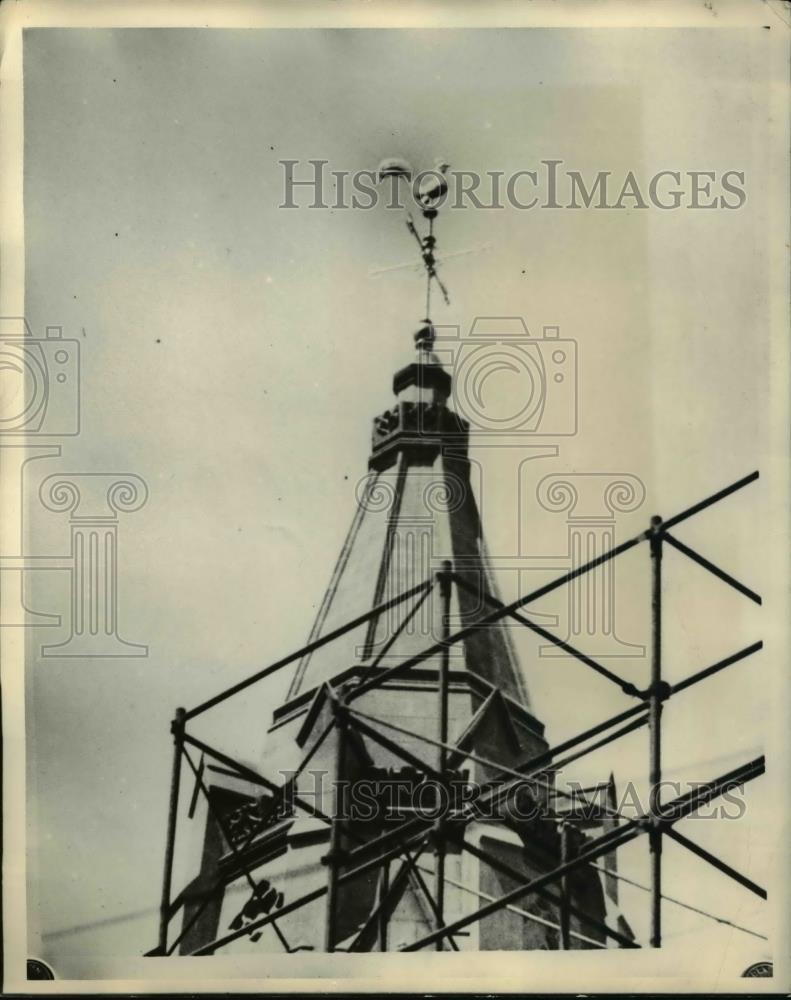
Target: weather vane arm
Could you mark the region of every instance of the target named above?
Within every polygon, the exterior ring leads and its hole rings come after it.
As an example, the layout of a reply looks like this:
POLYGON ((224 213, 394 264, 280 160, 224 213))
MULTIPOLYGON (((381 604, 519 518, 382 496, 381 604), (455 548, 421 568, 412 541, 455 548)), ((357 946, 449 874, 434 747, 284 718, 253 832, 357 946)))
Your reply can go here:
MULTIPOLYGON (((417 196, 422 208, 422 213, 428 224, 428 234, 421 236, 410 213, 407 212, 406 226, 420 248, 421 261, 426 273, 426 321, 430 323, 431 286, 432 280, 436 282, 446 304, 450 304, 448 291, 436 272, 437 260, 435 255, 436 241, 434 234, 434 221, 438 214, 438 209, 449 188, 445 176, 449 165, 443 161, 438 161, 436 170, 427 173, 420 185, 417 196)), ((382 162, 377 173, 380 181, 387 176, 411 180, 412 176, 411 168, 405 161, 398 158, 391 158, 382 162)))
POLYGON ((406 226, 415 239, 422 251, 423 247, 423 241, 420 236, 411 215, 407 212, 406 226))
POLYGON ((434 278, 443 296, 446 305, 450 305, 450 301, 449 296, 447 290, 445 286, 435 271, 430 275, 429 281, 432 276, 434 278))

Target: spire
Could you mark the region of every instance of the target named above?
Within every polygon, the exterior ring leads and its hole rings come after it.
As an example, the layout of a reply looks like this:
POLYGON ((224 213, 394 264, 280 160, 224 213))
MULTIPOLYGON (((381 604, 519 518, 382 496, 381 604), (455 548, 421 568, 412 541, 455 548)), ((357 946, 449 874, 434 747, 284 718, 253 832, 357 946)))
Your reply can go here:
MULTIPOLYGON (((430 578, 445 559, 451 562, 467 587, 456 589, 452 608, 455 628, 472 624, 486 613, 485 597, 499 599, 498 587, 489 567, 476 496, 482 486, 472 475, 467 455, 469 426, 449 405, 452 380, 434 351, 436 332, 433 324, 425 320, 414 336, 414 359, 396 372, 393 381, 395 404, 374 418, 368 476, 357 484, 357 510, 309 638, 312 642, 368 609, 376 607, 430 578)), ((332 645, 303 657, 288 694, 289 702, 327 682, 336 683, 341 674, 383 666, 421 651, 429 644, 436 627, 422 614, 406 630, 397 615, 409 612, 406 606, 402 612, 383 614, 350 633, 345 655, 332 645)), ((453 653, 453 669, 468 671, 486 685, 495 685, 521 709, 523 725, 537 735, 543 728, 532 715, 526 686, 507 626, 474 631, 453 653)))
MULTIPOLYGON (((485 599, 500 597, 488 564, 476 494, 482 484, 473 481, 467 452, 469 426, 449 405, 453 380, 435 352, 436 330, 428 312, 414 336, 413 360, 396 371, 393 380, 395 404, 374 418, 368 476, 357 485, 357 510, 310 636, 311 642, 365 611, 378 606, 431 578, 446 559, 467 586, 455 588, 453 619, 456 626, 473 624, 487 612, 485 599)), ((430 641, 436 625, 419 614, 407 630, 387 612, 350 633, 345 655, 329 645, 303 658, 293 680, 287 700, 304 697, 327 681, 334 684, 345 671, 373 669, 422 651, 430 641)), ((477 630, 453 651, 454 666, 499 689, 521 709, 523 725, 537 735, 543 727, 531 716, 527 691, 507 626, 477 630)), ((427 173, 418 188, 418 198, 430 228, 422 239, 410 215, 406 225, 419 244, 426 275, 428 306, 432 284, 436 282, 447 302, 447 293, 436 273, 434 225, 439 201, 447 191, 444 163, 439 170, 427 173)), ((379 177, 412 178, 408 164, 400 160, 384 162, 379 177)))
MULTIPOLYGON (((217 769, 207 801, 202 844, 195 844, 200 873, 186 888, 182 932, 176 943, 184 954, 214 953, 217 938, 240 950, 345 950, 395 950, 426 939, 433 929, 464 913, 475 919, 478 899, 502 896, 501 871, 523 884, 555 868, 564 857, 554 825, 536 812, 551 805, 552 767, 533 789, 519 788, 520 813, 477 824, 463 858, 442 817, 412 817, 420 825, 430 820, 416 849, 434 869, 435 900, 409 858, 397 868, 390 850, 377 858, 383 838, 404 838, 398 852, 414 843, 390 790, 420 788, 433 775, 447 791, 501 778, 500 761, 509 769, 551 759, 541 723, 534 717, 507 623, 487 621, 488 608, 502 604, 488 563, 478 507, 481 485, 467 454, 468 426, 450 407, 451 379, 435 352, 436 332, 428 311, 432 282, 448 297, 435 272, 432 206, 426 208, 429 233, 422 241, 410 218, 409 227, 420 243, 427 284, 427 316, 414 336, 414 358, 394 374, 395 404, 375 418, 368 472, 357 484, 354 518, 285 701, 275 708, 263 751, 263 773, 291 776, 280 788, 263 779, 264 795, 253 771, 217 769), (366 789, 355 801, 375 808, 367 816, 343 809, 353 801, 345 792, 366 789), (373 865, 356 861, 357 852, 371 849, 373 865), (266 927, 256 919, 272 910, 266 927), (249 895, 240 911, 240 892, 249 895)), ((534 894, 519 914, 503 911, 493 920, 480 920, 466 946, 478 950, 557 948, 554 906, 534 894)), ((585 870, 570 881, 565 898, 570 912, 605 913, 598 873, 585 870)), ((599 920, 585 929, 586 939, 603 942, 599 920)), ((387 169, 402 176, 404 163, 394 160, 387 169)), ((578 837, 571 849, 582 854, 583 843, 578 837)))

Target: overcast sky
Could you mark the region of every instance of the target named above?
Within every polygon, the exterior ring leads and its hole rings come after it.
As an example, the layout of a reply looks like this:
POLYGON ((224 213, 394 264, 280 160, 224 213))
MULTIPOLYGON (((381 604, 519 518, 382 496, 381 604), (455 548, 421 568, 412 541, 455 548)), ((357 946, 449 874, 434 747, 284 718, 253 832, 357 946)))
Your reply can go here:
MULTIPOLYGON (((63 458, 30 466, 29 497, 52 471, 135 472, 148 483, 150 500, 120 523, 120 632, 150 649, 147 659, 74 661, 32 657, 29 664, 31 821, 37 877, 31 889, 30 932, 46 935, 36 952, 66 973, 90 975, 98 956, 138 955, 153 945, 164 841, 172 709, 197 702, 304 641, 354 509, 354 485, 366 470, 371 418, 390 404, 391 373, 407 356, 424 305, 421 278, 408 269, 370 278, 369 269, 412 260, 416 249, 397 212, 282 210, 282 159, 324 158, 337 170, 373 169, 385 155, 404 155, 419 170, 443 156, 457 170, 514 172, 553 158, 592 177, 599 169, 648 181, 658 170, 744 170, 747 202, 739 211, 447 210, 438 221, 439 251, 478 249, 443 266, 452 306, 437 306, 434 319, 467 327, 479 315, 522 315, 535 336, 550 324, 578 343, 580 432, 522 468, 528 448, 471 449, 483 472, 482 517, 492 553, 511 555, 519 527, 533 556, 564 554, 565 517, 536 509, 535 484, 550 472, 630 473, 646 484, 646 502, 617 523, 621 538, 758 468, 767 457, 769 343, 767 101, 770 67, 762 31, 411 31, 41 30, 27 32, 24 47, 26 312, 34 332, 56 323, 82 344, 82 433, 63 445, 63 458)), ((691 692, 667 709, 667 768, 700 780, 756 754, 769 723, 770 690, 753 680, 769 663, 756 659, 691 692)), ((760 637, 760 622, 747 602, 672 553, 668 561, 667 675, 676 679, 760 637)), ((570 661, 537 659, 528 642, 527 684, 552 744, 624 706, 607 684, 570 661)), ((758 590, 766 538, 750 549, 767 500, 760 485, 685 528, 682 537, 758 590)), ((671 847, 666 890, 761 929, 765 924, 750 894, 671 847)), ((724 834, 693 832, 760 883, 773 863, 757 783, 754 810, 724 834)), ((648 554, 643 548, 618 566, 620 636, 631 643, 647 644, 648 554)), ((683 912, 667 910, 668 944, 693 952, 704 940, 719 948, 737 940, 683 912)), ((645 732, 588 765, 598 775, 645 779, 645 732)), ((67 551, 67 517, 43 511, 35 500, 27 513, 38 552, 67 551)), ((276 684, 217 725, 255 733, 282 695, 276 684)), ((66 574, 39 574, 29 592, 33 607, 67 613, 66 574)), ((623 896, 635 930, 645 934, 645 899, 637 892, 623 896)), ((623 851, 623 870, 645 879, 645 844, 623 851)), ((541 577, 500 573, 507 597, 541 577)), ((619 663, 629 677, 646 678, 647 659, 619 663)), ((748 962, 764 943, 744 938, 748 962)))

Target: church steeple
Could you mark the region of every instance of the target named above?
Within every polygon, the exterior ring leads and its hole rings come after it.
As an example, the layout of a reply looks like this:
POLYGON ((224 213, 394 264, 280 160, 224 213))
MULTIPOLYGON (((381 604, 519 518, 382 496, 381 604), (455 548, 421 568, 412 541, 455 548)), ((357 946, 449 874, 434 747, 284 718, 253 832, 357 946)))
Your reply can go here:
MULTIPOLYGON (((436 330, 429 314, 431 285, 436 283, 447 303, 449 294, 436 273, 434 224, 438 197, 444 193, 444 170, 432 173, 433 182, 421 186, 422 215, 428 222, 428 234, 421 238, 410 215, 406 225, 419 245, 427 283, 427 316, 414 334, 413 359, 396 371, 392 381, 395 404, 374 417, 368 475, 358 484, 356 512, 310 636, 311 642, 358 615, 372 609, 431 577, 448 561, 466 586, 455 588, 452 603, 453 624, 458 627, 473 624, 488 611, 482 595, 499 597, 497 585, 489 568, 476 496, 481 484, 473 481, 468 454, 468 423, 455 413, 451 404, 452 378, 435 352, 436 330)), ((422 651, 436 632, 436 624, 420 615, 408 630, 390 613, 377 617, 350 635, 345 658, 334 644, 307 655, 300 663, 289 691, 289 701, 353 671, 376 670, 386 655, 386 665, 422 651)), ((496 686, 512 703, 533 748, 544 729, 530 713, 526 684, 506 625, 477 630, 452 651, 453 668, 464 670, 474 682, 496 686)), ((406 169, 400 160, 392 169, 402 173, 406 169)))
MULTIPOLYGON (((393 377, 394 404, 374 418, 368 472, 358 481, 351 526, 284 702, 274 709, 262 753, 265 772, 290 774, 289 795, 318 795, 307 783, 315 775, 333 775, 338 787, 425 781, 434 771, 445 785, 489 782, 499 775, 498 760, 511 769, 543 758, 547 751, 543 725, 533 716, 524 675, 505 622, 485 622, 491 601, 500 597, 487 557, 477 499, 482 485, 468 455, 468 424, 453 411, 451 377, 435 352, 436 330, 428 317, 414 336, 414 355, 393 377), (465 635, 450 645, 447 637, 461 629, 465 635), (352 709, 346 697, 356 689, 352 709)), ((474 910, 480 899, 503 895, 502 877, 433 823, 417 853, 433 871, 439 909, 425 908, 434 898, 404 866, 357 873, 349 855, 392 835, 403 819, 387 805, 370 817, 340 815, 331 784, 318 790, 324 812, 336 816, 330 825, 304 809, 281 810, 282 798, 261 796, 260 786, 244 786, 227 770, 213 789, 229 824, 242 831, 238 845, 223 846, 223 824, 211 815, 207 821, 198 875, 190 887, 196 902, 185 909, 182 951, 188 954, 229 926, 238 951, 291 949, 395 950, 425 936, 437 923, 474 910), (285 914, 249 939, 238 934, 267 901, 285 914), (239 912, 239 892, 250 892, 239 870, 239 854, 258 872, 252 896, 239 912), (293 913, 287 904, 307 893, 293 913), (315 884, 327 884, 326 903, 315 884)), ((552 821, 507 817, 469 826, 471 838, 527 881, 559 863, 560 842, 552 821)), ((534 894, 519 913, 507 911, 479 923, 457 947, 477 950, 558 948, 554 906, 534 894)), ((604 913, 603 893, 592 869, 569 882, 570 899, 598 916, 604 913)), ((427 274, 427 317, 432 281, 448 296, 435 271, 434 207, 425 207, 430 230, 423 240, 409 219, 427 274)), ((549 806, 552 783, 551 767, 529 800, 549 806)), ((583 925, 588 941, 600 931, 583 925)))
MULTIPOLYGON (((369 473, 357 486, 357 509, 310 637, 311 643, 354 616, 371 609, 430 577, 448 560, 468 587, 455 591, 452 606, 454 626, 468 626, 487 613, 482 594, 499 597, 498 587, 488 564, 476 494, 482 485, 473 479, 468 454, 468 425, 450 406, 452 379, 434 352, 435 330, 431 323, 423 323, 414 336, 415 358, 396 372, 392 382, 396 404, 374 418, 369 473)), ((387 644, 387 664, 417 653, 432 640, 432 622, 397 634, 400 621, 387 614, 351 633, 345 662, 334 645, 307 655, 300 664, 288 693, 291 699, 352 669, 361 670, 379 665, 378 652, 387 644)), ((522 723, 538 737, 543 729, 530 713, 526 683, 506 625, 475 631, 453 651, 453 666, 497 687, 521 709, 522 723)))

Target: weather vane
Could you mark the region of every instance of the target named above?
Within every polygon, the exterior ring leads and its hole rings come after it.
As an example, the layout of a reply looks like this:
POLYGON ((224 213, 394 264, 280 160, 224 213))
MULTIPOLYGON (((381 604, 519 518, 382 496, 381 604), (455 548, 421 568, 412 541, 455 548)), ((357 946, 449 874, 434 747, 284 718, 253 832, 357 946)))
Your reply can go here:
MULTIPOLYGON (((437 217, 439 205, 449 189, 445 176, 450 164, 443 161, 438 161, 434 170, 424 172, 417 191, 417 199, 421 206, 423 218, 428 221, 428 232, 423 236, 419 233, 411 214, 407 212, 407 228, 416 240, 420 249, 422 265, 426 273, 426 323, 431 323, 430 314, 432 281, 436 282, 446 304, 451 304, 447 290, 436 271, 437 259, 435 254, 436 240, 434 233, 434 222, 437 217)), ((390 177, 411 182, 413 174, 412 169, 408 162, 399 158, 387 158, 380 163, 377 173, 379 183, 390 177)))

